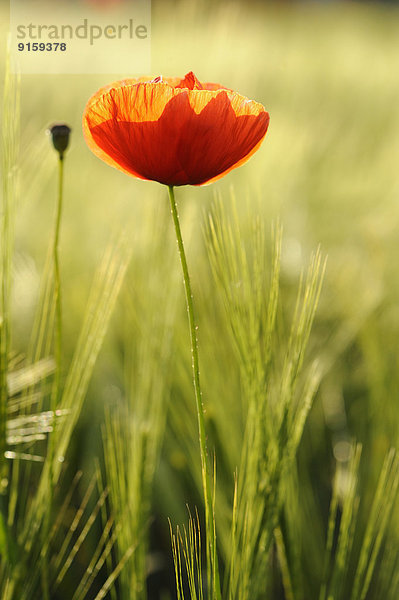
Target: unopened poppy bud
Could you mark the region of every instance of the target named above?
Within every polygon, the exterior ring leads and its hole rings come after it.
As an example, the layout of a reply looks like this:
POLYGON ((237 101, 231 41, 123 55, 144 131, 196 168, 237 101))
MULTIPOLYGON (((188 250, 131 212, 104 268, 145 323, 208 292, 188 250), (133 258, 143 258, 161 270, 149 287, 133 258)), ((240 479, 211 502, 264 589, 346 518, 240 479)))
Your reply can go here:
POLYGON ((50 127, 49 132, 51 135, 54 148, 59 152, 61 159, 63 156, 63 152, 67 149, 69 142, 69 138, 71 130, 69 126, 65 124, 56 124, 50 127))
POLYGON ((192 71, 183 78, 128 79, 106 86, 93 95, 86 106, 83 118, 83 130, 88 147, 103 161, 127 174, 140 179, 156 181, 169 186, 194 185, 204 185, 222 177, 245 162, 256 152, 265 136, 269 125, 269 115, 264 106, 241 95, 236 92, 217 83, 200 82, 192 71))

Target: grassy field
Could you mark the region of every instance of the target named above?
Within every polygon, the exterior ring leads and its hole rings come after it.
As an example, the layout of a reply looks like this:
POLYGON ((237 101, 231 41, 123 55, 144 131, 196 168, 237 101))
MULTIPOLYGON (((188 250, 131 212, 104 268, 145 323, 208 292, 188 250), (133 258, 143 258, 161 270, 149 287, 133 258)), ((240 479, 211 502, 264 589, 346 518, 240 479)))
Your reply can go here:
MULTIPOLYGON (((153 2, 152 25, 152 75, 181 76, 192 69, 200 80, 219 82, 265 105, 272 119, 265 142, 250 162, 211 186, 176 189, 197 314, 201 373, 210 464, 216 464, 215 527, 219 560, 207 560, 200 456, 191 370, 190 344, 181 274, 166 187, 135 180, 105 165, 89 152, 80 129, 85 102, 100 86, 133 73, 79 76, 21 76, 20 85, 6 79, 1 117, 2 148, 1 274, 0 465, 0 599, 149 600, 173 598, 247 600, 396 600, 399 595, 398 447, 399 349, 399 111, 399 9, 358 4, 274 4, 153 2), (56 329, 52 245, 57 187, 57 156, 44 132, 53 121, 67 122, 73 130, 65 165, 65 186, 59 258, 62 290, 62 367, 55 365, 56 329), (173 556, 178 566, 180 557, 183 583, 175 588, 173 556), (220 572, 220 595, 215 574, 216 562, 220 572), (168 518, 175 538, 172 551, 168 518)), ((5 24, 1 33, 1 81, 6 77, 5 24)), ((2 23, 7 23, 6 7, 1 3, 2 23)))

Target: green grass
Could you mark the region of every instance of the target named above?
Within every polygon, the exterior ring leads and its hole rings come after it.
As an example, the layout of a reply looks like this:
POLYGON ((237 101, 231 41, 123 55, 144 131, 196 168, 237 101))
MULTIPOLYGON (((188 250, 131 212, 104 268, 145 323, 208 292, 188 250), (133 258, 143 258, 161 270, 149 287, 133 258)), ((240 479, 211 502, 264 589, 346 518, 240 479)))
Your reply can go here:
MULTIPOLYGON (((210 522, 217 542, 222 599, 325 600, 397 600, 399 589, 398 566, 399 524, 397 516, 399 415, 398 410, 399 265, 398 140, 398 8, 356 4, 284 6, 269 4, 153 2, 152 57, 154 75, 183 75, 192 69, 201 80, 218 81, 264 103, 272 117, 264 145, 249 163, 211 186, 176 189, 198 324, 199 358, 210 469, 216 484, 210 522)), ((101 85, 124 76, 22 76, 20 84, 7 75, 4 45, 0 67, 4 100, 1 113, 0 484, 0 598, 5 600, 46 598, 136 600, 157 598, 152 586, 161 586, 163 598, 214 598, 208 591, 207 545, 200 452, 184 294, 166 187, 134 180, 106 166, 89 153, 81 134, 81 117, 86 100, 101 85), (66 156, 63 212, 60 233, 59 262, 62 291, 62 361, 56 360, 56 300, 52 241, 57 195, 57 156, 44 132, 53 121, 66 121, 72 128, 71 145, 66 156), (49 412, 56 396, 56 415, 49 412)))

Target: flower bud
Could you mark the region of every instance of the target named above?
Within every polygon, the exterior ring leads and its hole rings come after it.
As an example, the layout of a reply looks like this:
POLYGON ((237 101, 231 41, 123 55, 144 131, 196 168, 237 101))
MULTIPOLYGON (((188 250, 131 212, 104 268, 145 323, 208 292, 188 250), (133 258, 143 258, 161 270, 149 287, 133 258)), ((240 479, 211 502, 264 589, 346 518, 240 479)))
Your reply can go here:
POLYGON ((64 151, 67 149, 69 142, 69 138, 71 130, 69 126, 65 124, 55 124, 50 127, 49 132, 52 138, 53 145, 55 149, 59 152, 61 158, 63 158, 64 151))

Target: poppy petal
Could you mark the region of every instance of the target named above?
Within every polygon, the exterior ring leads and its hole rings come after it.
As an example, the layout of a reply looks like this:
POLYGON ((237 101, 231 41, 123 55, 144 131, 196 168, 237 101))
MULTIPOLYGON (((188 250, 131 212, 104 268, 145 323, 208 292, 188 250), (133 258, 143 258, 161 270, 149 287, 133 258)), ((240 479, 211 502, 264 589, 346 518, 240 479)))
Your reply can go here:
POLYGON ((201 84, 191 71, 183 80, 158 78, 154 80, 125 80, 104 88, 92 97, 86 108, 83 121, 84 135, 91 150, 102 160, 126 173, 143 179, 154 180, 167 185, 201 185, 219 178, 248 159, 257 150, 265 135, 269 124, 269 116, 263 106, 216 84, 201 84))
POLYGON ((174 87, 179 88, 184 88, 192 90, 195 89, 203 89, 202 85, 192 71, 185 75, 185 77, 174 87))

